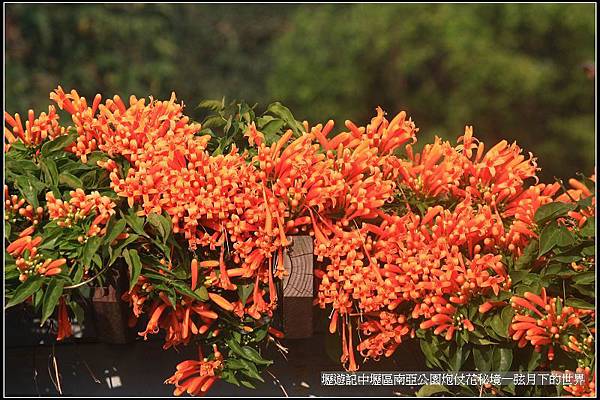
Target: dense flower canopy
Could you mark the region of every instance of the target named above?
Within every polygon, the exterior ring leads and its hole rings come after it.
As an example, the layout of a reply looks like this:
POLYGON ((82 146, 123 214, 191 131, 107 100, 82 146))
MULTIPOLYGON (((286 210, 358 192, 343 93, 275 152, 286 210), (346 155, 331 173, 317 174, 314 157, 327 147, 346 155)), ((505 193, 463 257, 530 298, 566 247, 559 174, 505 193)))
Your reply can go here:
MULTIPOLYGON (((515 314, 505 334, 521 348, 530 345, 552 362, 556 347, 570 353, 586 353, 594 338, 583 330, 595 320, 595 311, 562 305, 561 298, 547 296, 545 287, 538 294, 514 288, 514 263, 529 255, 531 245, 541 242, 538 209, 551 203, 564 204, 570 209, 559 225, 568 232, 578 233, 595 214, 595 197, 583 182, 571 180, 572 189, 560 193, 561 183, 538 183, 536 159, 504 140, 490 147, 477 140, 469 126, 455 144, 438 138, 418 151, 414 150, 418 129, 403 111, 389 120, 381 107, 367 126, 360 127, 346 120, 345 131, 335 134, 333 121, 311 126, 306 122, 284 131, 273 141, 253 121, 244 126, 245 150, 233 143, 225 154, 207 150, 212 137, 185 115, 174 94, 168 101, 130 97, 128 106, 117 96, 104 102, 98 94, 90 105, 74 89, 67 94, 60 86, 49 97, 72 117, 74 138, 62 147, 85 168, 98 168, 115 197, 78 187, 61 197, 58 189, 45 192, 46 205, 35 207, 5 187, 5 210, 22 229, 6 250, 15 258, 21 283, 35 275, 72 277, 81 257, 86 260, 84 276, 89 276, 90 249, 107 235, 111 263, 121 254, 131 269, 131 286, 122 298, 132 306, 132 324, 146 315, 146 328, 138 334, 144 337, 165 330, 165 349, 196 342, 212 351, 208 357, 182 362, 168 382, 176 386, 174 394, 203 394, 220 376, 235 381, 232 362, 218 350, 227 347, 245 359, 261 363, 254 347, 235 347, 241 334, 263 331, 273 341, 277 336, 269 325, 278 303, 276 281, 284 275, 283 252, 297 234, 313 236, 318 288, 314 304, 332 310, 328 331, 342 334, 341 364, 350 372, 359 369, 358 353, 365 360, 392 356, 403 341, 420 335, 457 343, 465 340, 480 341, 487 335, 480 318, 507 310, 515 314), (74 235, 74 245, 57 250, 55 259, 38 253, 52 250, 41 226, 42 219, 74 235), (144 221, 150 221, 164 237, 162 242, 145 234, 144 221), (124 219, 119 231, 112 235, 118 209, 124 219), (84 247, 81 252, 62 257, 78 243, 84 247), (592 203, 580 209, 575 206, 588 197, 592 203), (118 245, 119 253, 114 257, 112 248, 118 245)), ((58 126, 58 116, 53 107, 36 119, 31 111, 24 130, 19 116, 4 115, 12 130, 5 127, 6 153, 18 142, 35 151, 45 141, 67 136, 69 130, 58 126)), ((67 306, 62 295, 58 310, 59 341, 71 335, 67 306)), ((590 257, 572 265, 574 270, 589 271, 590 257)), ((583 390, 573 386, 567 390, 575 395, 583 390)))

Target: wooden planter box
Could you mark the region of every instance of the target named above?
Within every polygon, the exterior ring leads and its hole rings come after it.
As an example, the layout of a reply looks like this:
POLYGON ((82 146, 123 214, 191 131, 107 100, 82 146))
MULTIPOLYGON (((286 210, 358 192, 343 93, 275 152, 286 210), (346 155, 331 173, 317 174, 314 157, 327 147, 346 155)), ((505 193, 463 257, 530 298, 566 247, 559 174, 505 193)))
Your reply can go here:
POLYGON ((98 340, 105 343, 116 344, 124 344, 129 343, 135 340, 136 335, 134 330, 128 326, 128 320, 130 311, 128 305, 120 298, 128 289, 127 269, 124 265, 120 265, 114 269, 114 273, 107 281, 107 286, 94 288, 92 294, 92 305, 97 336, 98 340))

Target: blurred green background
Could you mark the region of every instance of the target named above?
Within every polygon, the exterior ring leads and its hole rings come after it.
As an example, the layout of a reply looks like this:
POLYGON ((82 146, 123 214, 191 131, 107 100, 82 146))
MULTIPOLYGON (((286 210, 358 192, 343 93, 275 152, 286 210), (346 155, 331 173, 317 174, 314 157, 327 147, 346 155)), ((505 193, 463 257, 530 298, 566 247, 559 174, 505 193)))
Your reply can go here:
POLYGON ((575 172, 593 173, 595 162, 595 76, 595 4, 345 4, 216 5, 166 4, 7 4, 6 9, 6 110, 12 113, 47 109, 48 93, 59 84, 66 89, 74 88, 89 98, 98 92, 106 95, 168 97, 173 89, 188 106, 187 113, 199 118, 198 102, 206 98, 241 99, 264 106, 277 99, 291 108, 296 118, 313 122, 335 119, 341 125, 346 118, 364 125, 379 104, 391 114, 405 109, 420 128, 421 144, 436 135, 455 140, 467 124, 475 125, 475 135, 491 143, 505 137, 537 155, 544 179, 574 176, 575 172))

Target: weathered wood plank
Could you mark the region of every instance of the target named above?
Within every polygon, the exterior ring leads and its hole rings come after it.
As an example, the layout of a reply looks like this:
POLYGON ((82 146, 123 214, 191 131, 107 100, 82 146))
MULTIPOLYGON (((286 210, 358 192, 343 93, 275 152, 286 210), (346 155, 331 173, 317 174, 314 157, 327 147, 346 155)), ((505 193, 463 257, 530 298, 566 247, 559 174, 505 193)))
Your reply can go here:
POLYGON ((313 294, 313 242, 311 236, 294 236, 292 244, 284 251, 284 267, 287 273, 283 280, 283 299, 282 303, 283 324, 283 328, 287 338, 305 338, 313 335, 313 308, 312 304, 313 294))

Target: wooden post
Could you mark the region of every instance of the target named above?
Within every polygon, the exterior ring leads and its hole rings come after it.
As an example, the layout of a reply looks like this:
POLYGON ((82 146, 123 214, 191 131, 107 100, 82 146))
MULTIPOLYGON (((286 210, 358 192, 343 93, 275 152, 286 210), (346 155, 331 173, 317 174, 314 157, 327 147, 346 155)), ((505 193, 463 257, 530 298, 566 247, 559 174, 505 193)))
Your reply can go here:
POLYGON ((313 299, 313 239, 309 236, 293 236, 292 244, 285 249, 284 254, 284 266, 287 273, 283 280, 283 311, 283 329, 287 338, 293 339, 309 337, 313 335, 313 307, 312 303, 313 299))

